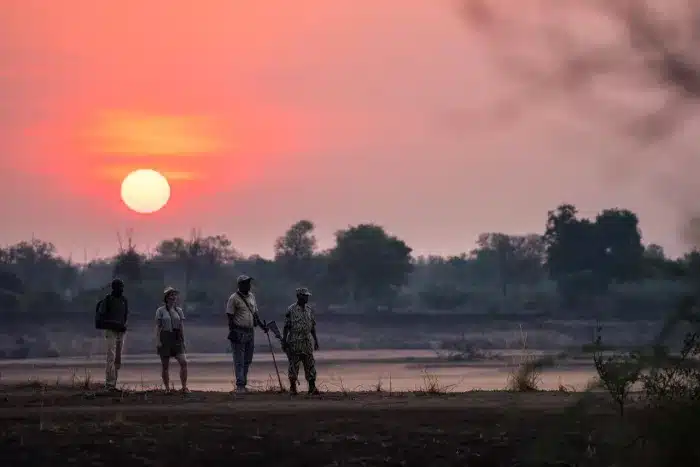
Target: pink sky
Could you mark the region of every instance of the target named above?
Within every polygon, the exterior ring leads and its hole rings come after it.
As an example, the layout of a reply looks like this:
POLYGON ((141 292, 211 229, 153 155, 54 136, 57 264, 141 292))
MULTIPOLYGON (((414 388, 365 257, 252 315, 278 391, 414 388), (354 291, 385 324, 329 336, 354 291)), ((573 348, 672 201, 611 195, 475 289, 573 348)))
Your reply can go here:
POLYGON ((538 101, 522 121, 506 125, 490 120, 488 111, 513 90, 514 81, 489 63, 450 2, 418 0, 326 0, 242 2, 227 0, 123 0, 115 3, 86 0, 3 0, 0 6, 0 215, 3 221, 0 243, 12 243, 32 236, 53 241, 63 254, 104 256, 116 251, 116 232, 133 229, 135 243, 145 249, 164 237, 186 236, 194 226, 206 234, 226 233, 241 252, 270 255, 275 238, 301 217, 315 221, 321 246, 332 246, 333 232, 352 224, 374 221, 405 240, 419 254, 451 254, 470 250, 479 232, 542 232, 547 211, 562 202, 575 203, 586 216, 606 207, 627 207, 639 213, 646 242, 662 243, 671 254, 685 249, 678 233, 686 208, 674 196, 689 198, 688 189, 666 191, 681 185, 685 177, 666 154, 687 154, 696 139, 694 131, 646 151, 644 164, 627 177, 611 161, 637 161, 640 149, 592 125, 583 126, 573 111, 539 112, 538 101), (128 211, 118 199, 121 178, 135 168, 156 168, 172 178, 173 201, 163 210, 147 217, 128 211), (130 128, 129 142, 121 144, 105 125, 130 128), (455 112, 465 112, 477 118, 454 120, 455 112), (159 142, 152 142, 153 133, 166 133, 159 142))

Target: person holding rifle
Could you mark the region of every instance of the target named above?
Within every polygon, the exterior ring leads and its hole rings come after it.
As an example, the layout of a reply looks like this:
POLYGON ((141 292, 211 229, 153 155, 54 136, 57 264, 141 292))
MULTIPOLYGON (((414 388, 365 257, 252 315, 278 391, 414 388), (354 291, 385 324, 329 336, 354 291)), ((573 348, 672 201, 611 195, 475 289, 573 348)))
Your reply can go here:
POLYGON ((267 333, 266 324, 259 319, 256 299, 251 289, 252 278, 246 275, 240 275, 237 279, 237 291, 230 296, 226 305, 226 313, 228 320, 228 339, 231 345, 236 383, 236 392, 247 392, 247 375, 254 356, 254 330, 256 326, 267 333))
POLYGON ((313 311, 308 304, 311 294, 306 286, 296 290, 296 302, 287 308, 282 340, 282 349, 287 355, 289 363, 288 372, 291 393, 296 395, 298 377, 300 366, 303 365, 309 394, 318 394, 319 392, 316 386, 316 370, 313 352, 319 350, 319 346, 316 331, 316 324, 313 311))

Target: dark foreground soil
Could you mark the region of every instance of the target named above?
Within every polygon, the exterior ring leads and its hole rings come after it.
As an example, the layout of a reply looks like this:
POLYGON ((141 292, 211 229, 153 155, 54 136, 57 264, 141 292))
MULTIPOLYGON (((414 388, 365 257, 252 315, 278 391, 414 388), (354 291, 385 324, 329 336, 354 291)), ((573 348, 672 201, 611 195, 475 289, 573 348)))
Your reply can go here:
POLYGON ((613 440, 622 435, 617 416, 599 396, 557 393, 520 394, 496 392, 456 394, 326 394, 312 397, 262 393, 239 396, 224 393, 162 394, 158 393, 100 394, 91 391, 27 389, 0 390, 0 465, 11 467, 28 466, 213 466, 218 465, 245 466, 484 466, 607 465, 613 440))

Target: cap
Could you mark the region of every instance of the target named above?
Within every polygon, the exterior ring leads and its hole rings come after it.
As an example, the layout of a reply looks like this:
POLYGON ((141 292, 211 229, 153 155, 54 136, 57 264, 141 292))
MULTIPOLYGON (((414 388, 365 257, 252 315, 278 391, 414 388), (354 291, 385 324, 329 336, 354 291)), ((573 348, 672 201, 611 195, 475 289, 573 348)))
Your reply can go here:
POLYGON ((249 276, 244 274, 237 276, 237 283, 247 282, 252 280, 253 279, 249 276))
POLYGON ((296 295, 301 295, 310 296, 312 295, 307 287, 301 287, 296 289, 296 295))
POLYGON ((163 293, 164 296, 166 296, 172 293, 178 293, 180 292, 176 289, 172 287, 168 286, 169 287, 166 287, 163 293))
POLYGON ((124 282, 119 278, 115 278, 111 281, 111 285, 114 289, 114 287, 124 286, 124 282))

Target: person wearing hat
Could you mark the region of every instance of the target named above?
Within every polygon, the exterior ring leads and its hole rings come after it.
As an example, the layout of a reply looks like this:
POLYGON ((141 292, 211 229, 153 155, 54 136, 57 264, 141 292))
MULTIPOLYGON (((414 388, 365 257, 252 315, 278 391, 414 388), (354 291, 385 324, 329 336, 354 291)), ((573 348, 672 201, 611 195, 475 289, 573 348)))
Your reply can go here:
POLYGON ((313 351, 319 350, 319 346, 315 327, 316 323, 313 311, 308 304, 311 294, 306 287, 296 289, 297 301, 289 307, 286 313, 282 341, 282 347, 288 358, 289 363, 288 372, 291 393, 296 395, 298 376, 300 367, 303 363, 305 377, 308 383, 308 394, 315 394, 320 393, 316 387, 316 371, 313 351))
POLYGON ((237 392, 246 392, 248 372, 253 359, 254 351, 254 328, 257 326, 265 332, 267 332, 266 324, 259 319, 256 299, 251 289, 253 279, 246 275, 240 275, 237 279, 237 291, 230 296, 226 304, 226 313, 228 320, 228 339, 231 345, 237 392))
POLYGON ((124 282, 118 278, 114 278, 111 283, 111 292, 98 302, 96 312, 96 328, 105 332, 106 345, 106 364, 105 387, 108 391, 115 391, 120 367, 129 312, 128 303, 124 295, 124 282))
POLYGON ((163 296, 164 305, 159 307, 156 312, 156 326, 157 352, 161 360, 162 368, 162 379, 166 392, 174 388, 170 383, 169 370, 170 359, 175 358, 180 366, 180 378, 183 392, 188 392, 187 383, 187 363, 185 351, 184 334, 184 328, 183 324, 185 317, 182 308, 178 307, 177 303, 179 296, 179 291, 171 287, 167 287, 164 291, 163 296))

